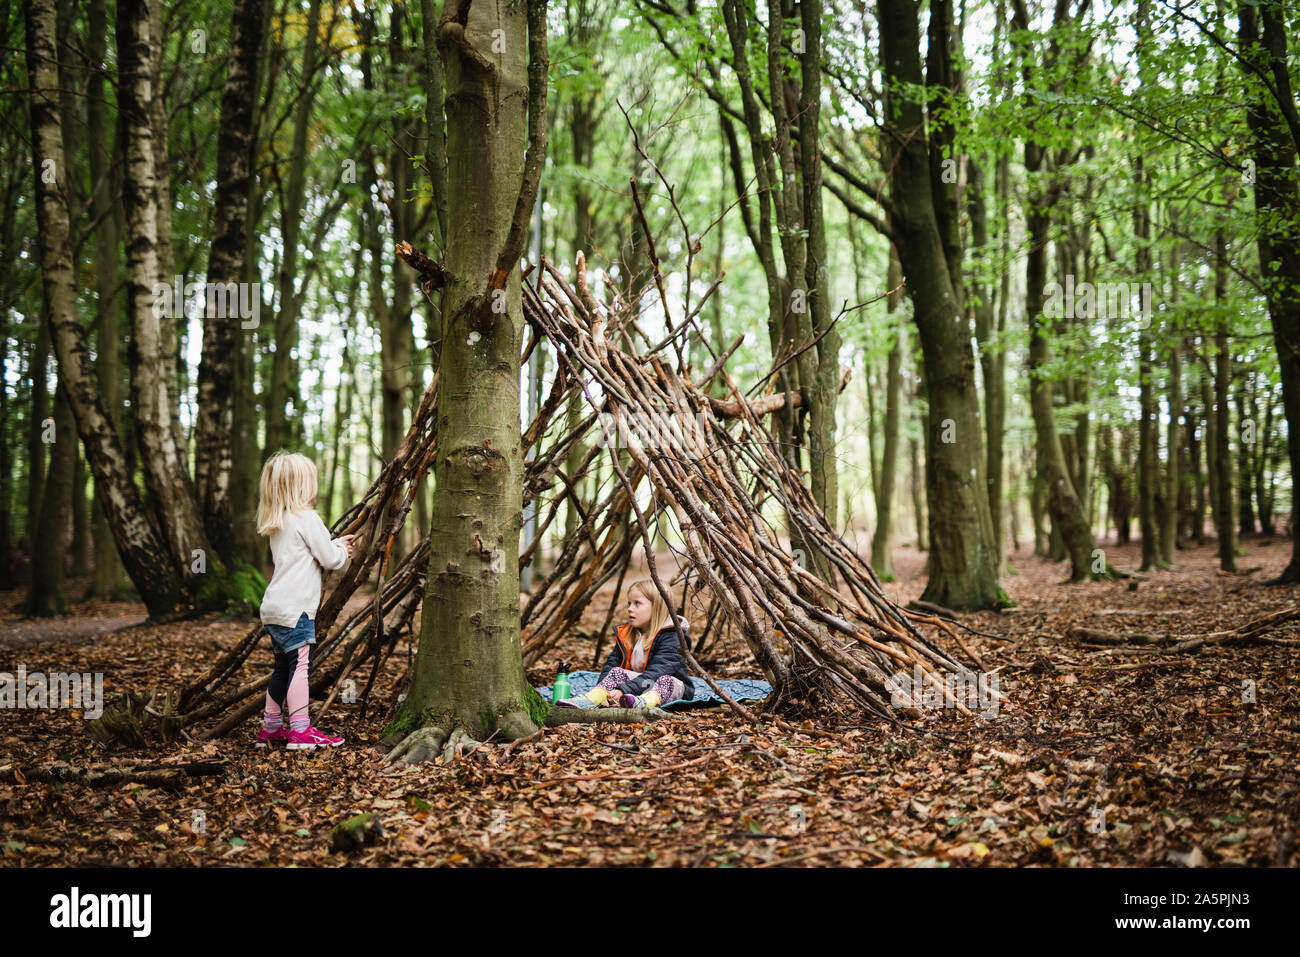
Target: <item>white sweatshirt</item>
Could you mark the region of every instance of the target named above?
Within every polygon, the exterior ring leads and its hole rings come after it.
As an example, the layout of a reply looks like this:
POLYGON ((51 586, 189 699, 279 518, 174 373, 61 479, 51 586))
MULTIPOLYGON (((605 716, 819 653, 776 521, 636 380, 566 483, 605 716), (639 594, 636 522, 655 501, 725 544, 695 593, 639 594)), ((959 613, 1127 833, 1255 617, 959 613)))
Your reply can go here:
POLYGON ((260 611, 262 623, 295 627, 304 611, 313 622, 320 603, 322 570, 342 569, 348 562, 347 548, 342 541, 330 538, 330 532, 318 514, 313 510, 286 513, 283 526, 271 535, 269 540, 274 566, 272 578, 265 592, 260 611))

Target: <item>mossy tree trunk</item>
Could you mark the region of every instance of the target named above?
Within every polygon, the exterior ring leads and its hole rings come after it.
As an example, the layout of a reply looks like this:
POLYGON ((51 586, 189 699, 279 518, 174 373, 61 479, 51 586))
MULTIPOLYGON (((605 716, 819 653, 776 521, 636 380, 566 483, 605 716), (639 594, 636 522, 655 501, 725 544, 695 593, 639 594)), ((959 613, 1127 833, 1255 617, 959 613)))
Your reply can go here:
MULTIPOLYGON (((1296 170, 1297 153, 1300 149, 1300 119, 1297 115, 1291 75, 1288 71, 1287 24, 1280 5, 1255 5, 1243 0, 1238 7, 1240 58, 1248 83, 1247 117, 1251 135, 1251 157, 1255 166, 1254 189, 1258 255, 1280 369, 1284 412, 1288 425, 1288 444, 1294 500, 1295 477, 1300 474, 1300 362, 1297 346, 1300 342, 1300 185, 1296 170), (1257 83, 1257 77, 1271 77, 1272 84, 1257 83)), ((1289 583, 1300 581, 1300 535, 1292 535, 1292 557, 1277 581, 1289 583)), ((1241 494, 1249 495, 1248 484, 1241 494)))
MULTIPOLYGON (((919 51, 918 9, 906 0, 882 0, 880 7, 882 63, 890 94, 886 97, 886 169, 890 170, 895 238, 907 283, 923 353, 923 374, 929 401, 926 466, 926 479, 931 547, 929 577, 923 599, 958 611, 1002 606, 1008 601, 997 579, 997 563, 984 471, 983 439, 969 322, 962 307, 959 249, 954 249, 955 197, 943 190, 939 155, 926 149, 924 103, 924 90, 919 51)), ((930 43, 943 49, 931 51, 931 82, 949 86, 951 70, 947 61, 951 8, 942 4, 931 11, 930 43)))
POLYGON ((548 709, 526 679, 521 656, 518 557, 523 475, 520 427, 520 359, 523 319, 518 261, 536 193, 545 146, 545 1, 496 6, 448 0, 437 30, 446 73, 448 234, 438 412, 438 437, 429 565, 412 686, 384 738, 390 744, 405 732, 424 729, 443 738, 457 729, 481 739, 497 731, 506 741, 538 730, 548 709))

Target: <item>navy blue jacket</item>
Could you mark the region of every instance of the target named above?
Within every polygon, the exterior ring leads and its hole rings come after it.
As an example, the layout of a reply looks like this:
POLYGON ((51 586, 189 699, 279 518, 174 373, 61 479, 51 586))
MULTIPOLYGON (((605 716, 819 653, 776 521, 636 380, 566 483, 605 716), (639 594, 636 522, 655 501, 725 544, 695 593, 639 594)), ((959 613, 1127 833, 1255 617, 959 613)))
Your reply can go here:
MULTIPOLYGON (((650 689, 658 678, 667 675, 678 678, 684 685, 683 700, 691 700, 693 696, 693 686, 686 665, 686 660, 674 626, 670 624, 661 629, 650 643, 646 667, 639 676, 630 679, 619 687, 627 694, 638 695, 650 689)), ((631 672, 631 658, 636 642, 630 624, 624 624, 617 627, 614 645, 600 675, 602 680, 615 666, 631 672)), ((688 624, 682 621, 682 632, 688 635, 688 624)))

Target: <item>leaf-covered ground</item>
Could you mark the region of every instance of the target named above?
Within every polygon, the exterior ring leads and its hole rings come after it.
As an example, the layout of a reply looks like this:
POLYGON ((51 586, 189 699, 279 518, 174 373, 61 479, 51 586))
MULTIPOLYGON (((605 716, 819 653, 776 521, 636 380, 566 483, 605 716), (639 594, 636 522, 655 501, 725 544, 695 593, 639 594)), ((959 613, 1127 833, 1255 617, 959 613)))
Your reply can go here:
MULTIPOLYGON (((726 711, 695 712, 679 721, 643 726, 565 726, 511 750, 489 745, 455 763, 384 773, 377 741, 410 651, 403 643, 384 670, 364 720, 359 705, 336 704, 319 724, 348 743, 326 754, 255 750, 253 720, 224 739, 127 752, 93 744, 78 711, 0 710, 0 860, 5 866, 94 865, 618 865, 875 866, 1298 865, 1300 713, 1295 644, 1208 644, 1190 653, 1119 654, 1065 637, 1071 627, 1187 637, 1231 629, 1295 602, 1295 588, 1260 585, 1285 565, 1291 542, 1246 540, 1240 576, 1219 575, 1212 545, 1179 551, 1179 566, 1138 581, 1063 585, 1065 568, 1019 553, 1004 583, 1018 609, 964 617, 971 627, 1009 640, 971 636, 970 644, 998 675, 1008 703, 987 720, 929 709, 915 734, 817 701, 785 727, 751 726, 726 711), (219 774, 192 779, 178 791, 134 783, 92 786, 39 779, 57 761, 82 769, 225 762, 219 774), (351 854, 331 850, 331 827, 361 812, 375 812, 385 836, 351 854)), ((1 595, 0 670, 104 672, 107 699, 123 690, 174 687, 198 674, 245 630, 246 621, 218 618, 99 634, 143 616, 142 605, 78 605, 77 617, 39 626, 16 617, 21 594, 1 595)), ((901 601, 921 594, 923 554, 898 550, 900 581, 887 587, 901 601)), ((722 644, 707 656, 718 677, 756 675, 743 648, 722 644)), ((560 659, 589 664, 592 649, 575 638, 530 676, 543 685, 560 659)), ((265 642, 237 680, 248 681, 271 666, 265 642)), ((1122 568, 1137 566, 1137 548, 1109 546, 1107 558, 1122 568)), ((1298 634, 1285 624, 1265 636, 1294 642, 1298 634)))

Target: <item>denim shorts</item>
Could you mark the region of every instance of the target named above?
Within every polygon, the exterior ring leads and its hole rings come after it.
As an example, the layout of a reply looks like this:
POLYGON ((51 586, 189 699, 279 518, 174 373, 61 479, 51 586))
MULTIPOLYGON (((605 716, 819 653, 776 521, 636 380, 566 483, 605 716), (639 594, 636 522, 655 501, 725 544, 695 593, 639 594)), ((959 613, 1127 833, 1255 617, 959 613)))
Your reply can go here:
POLYGON ((295 626, 289 627, 266 623, 264 627, 271 638, 274 649, 283 652, 290 652, 295 650, 303 645, 316 643, 314 620, 304 611, 295 626))

